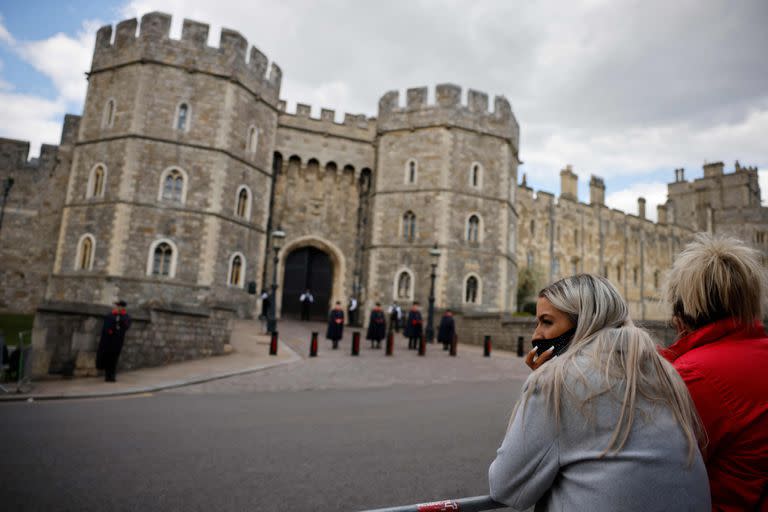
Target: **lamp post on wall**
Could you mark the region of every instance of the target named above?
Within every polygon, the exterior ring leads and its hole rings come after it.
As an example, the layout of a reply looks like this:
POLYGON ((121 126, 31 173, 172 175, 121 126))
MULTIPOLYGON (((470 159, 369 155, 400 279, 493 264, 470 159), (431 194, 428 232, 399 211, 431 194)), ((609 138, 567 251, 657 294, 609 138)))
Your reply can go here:
POLYGON ((271 233, 272 244, 274 252, 273 265, 273 270, 271 290, 271 298, 267 326, 267 331, 271 333, 277 332, 276 305, 277 275, 277 268, 279 260, 278 254, 286 234, 279 228, 271 233))
POLYGON ((441 253, 436 244, 429 252, 431 259, 431 272, 430 276, 431 280, 428 311, 428 317, 426 331, 426 337, 428 342, 432 343, 434 339, 434 318, 435 288, 436 270, 441 253))
POLYGON ((14 183, 14 179, 11 177, 9 177, 4 180, 3 197, 3 202, 0 208, 0 230, 2 227, 2 223, 4 215, 4 212, 7 201, 8 196, 12 187, 14 183))

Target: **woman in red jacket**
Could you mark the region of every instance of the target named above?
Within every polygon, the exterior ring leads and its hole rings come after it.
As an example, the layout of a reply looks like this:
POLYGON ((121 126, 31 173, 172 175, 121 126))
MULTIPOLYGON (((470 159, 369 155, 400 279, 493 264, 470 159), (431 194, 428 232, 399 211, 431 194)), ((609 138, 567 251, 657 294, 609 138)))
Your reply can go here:
POLYGON ((710 482, 713 510, 720 511, 768 510, 768 339, 761 321, 766 293, 766 273, 760 262, 759 253, 737 240, 700 234, 678 256, 668 277, 666 297, 673 310, 673 324, 679 332, 679 339, 663 353, 678 371, 689 389, 708 437, 704 458, 710 482))

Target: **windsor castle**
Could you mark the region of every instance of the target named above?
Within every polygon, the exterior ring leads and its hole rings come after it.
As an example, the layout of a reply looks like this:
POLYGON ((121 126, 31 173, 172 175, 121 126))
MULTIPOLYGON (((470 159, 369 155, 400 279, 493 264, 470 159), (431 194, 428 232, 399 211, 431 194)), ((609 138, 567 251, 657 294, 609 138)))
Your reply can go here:
POLYGON ((346 114, 340 123, 336 112, 324 109, 314 118, 308 105, 298 104, 293 113, 280 98, 282 70, 235 31, 223 29, 218 47, 207 46, 209 26, 185 19, 180 39, 169 38, 171 16, 152 13, 98 30, 82 116, 66 115, 59 146, 44 145, 38 159, 28 160, 29 143, 0 138, 0 177, 6 188, 0 237, 0 312, 33 312, 45 304, 100 305, 123 299, 132 305, 226 305, 243 318, 259 314, 259 293, 277 279, 277 311, 284 317, 296 313, 300 291, 309 287, 316 296, 314 315, 324 315, 332 302, 357 296, 366 311, 376 303, 428 301, 433 247, 441 253, 434 261, 436 307, 471 313, 503 314, 521 309, 538 285, 573 272, 600 273, 614 282, 630 302, 635 318, 665 318, 658 301, 664 271, 694 232, 732 233, 768 253, 768 209, 761 207, 757 169, 738 164, 727 172, 722 163, 705 164, 703 178, 687 181, 683 169, 675 169, 666 204, 658 206, 657 223, 646 219, 645 200, 639 197, 637 212, 627 213, 606 207, 603 179, 591 175, 589 203, 577 200, 577 176, 568 165, 562 170, 560 195, 530 189, 519 172, 519 126, 507 99, 446 84, 436 86, 432 103, 425 88, 409 88, 404 99, 395 90, 380 97, 377 118, 346 114), (281 247, 274 252, 272 233, 279 228, 286 234, 281 247))

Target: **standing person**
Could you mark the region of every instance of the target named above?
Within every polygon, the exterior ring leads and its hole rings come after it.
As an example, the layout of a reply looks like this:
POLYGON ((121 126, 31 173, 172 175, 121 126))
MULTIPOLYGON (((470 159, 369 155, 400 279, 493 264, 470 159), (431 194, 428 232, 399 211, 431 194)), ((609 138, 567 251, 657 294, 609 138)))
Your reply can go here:
POLYGON ((388 311, 390 320, 389 323, 389 330, 391 331, 400 332, 400 325, 402 317, 402 311, 399 305, 395 302, 389 307, 388 311))
POLYGON ((456 334, 454 318, 451 310, 446 310, 441 319, 438 331, 438 342, 443 343, 443 349, 448 350, 456 334))
POLYGON ((299 300, 301 304, 301 321, 308 321, 310 318, 310 313, 311 307, 314 301, 314 298, 309 288, 307 288, 300 296, 299 300))
POLYGON ((665 297, 672 310, 672 322, 679 334, 677 341, 662 352, 678 371, 692 396, 708 438, 704 453, 712 497, 713 510, 724 511, 768 510, 768 350, 768 340, 761 319, 764 313, 763 302, 766 298, 766 273, 761 261, 759 252, 732 238, 717 238, 701 233, 677 256, 666 284, 665 297))
POLYGON ((348 305, 348 324, 351 326, 356 325, 357 321, 357 314, 358 302, 355 297, 350 297, 348 305))
POLYGON ((414 302, 408 316, 404 334, 409 338, 409 349, 416 350, 423 334, 422 326, 423 322, 419 302, 414 302))
POLYGON ((534 370, 524 384, 520 399, 512 412, 504 439, 489 470, 490 495, 495 500, 521 511, 535 505, 535 510, 646 512, 652 510, 679 510, 709 512, 711 507, 706 471, 698 444, 702 437, 694 405, 684 383, 672 366, 658 353, 656 345, 647 332, 633 325, 627 304, 613 285, 606 278, 581 274, 559 280, 540 292, 536 306, 537 326, 533 335, 534 344, 548 354, 559 354, 534 370))
POLYGON ((386 335, 386 323, 385 316, 380 303, 377 302, 370 315, 366 339, 371 340, 371 348, 380 348, 381 341, 386 335))
POLYGON ((325 337, 333 342, 333 349, 338 349, 339 340, 343 338, 344 318, 344 312, 340 302, 338 300, 334 306, 329 315, 327 331, 325 337))
POLYGON ((260 297, 262 302, 261 307, 261 313, 259 317, 263 322, 264 326, 264 333, 266 334, 268 330, 268 321, 270 312, 270 308, 271 302, 269 293, 264 288, 260 295, 260 297))
POLYGON ((122 300, 115 303, 116 308, 104 317, 104 321, 101 336, 97 350, 96 367, 105 371, 105 382, 116 382, 116 370, 119 358, 124 342, 125 335, 131 324, 131 316, 126 312, 127 303, 122 300))

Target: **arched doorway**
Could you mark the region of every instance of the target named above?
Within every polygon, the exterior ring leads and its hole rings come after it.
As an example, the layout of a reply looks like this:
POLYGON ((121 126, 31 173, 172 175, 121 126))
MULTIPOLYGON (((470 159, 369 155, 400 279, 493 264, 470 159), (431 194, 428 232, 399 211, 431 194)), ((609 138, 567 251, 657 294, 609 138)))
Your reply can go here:
POLYGON ((290 252, 285 259, 282 301, 282 315, 288 317, 299 318, 301 309, 299 299, 305 289, 310 289, 314 297, 314 302, 311 309, 310 316, 311 320, 325 320, 329 310, 333 283, 333 268, 329 255, 314 247, 303 247, 290 252))

